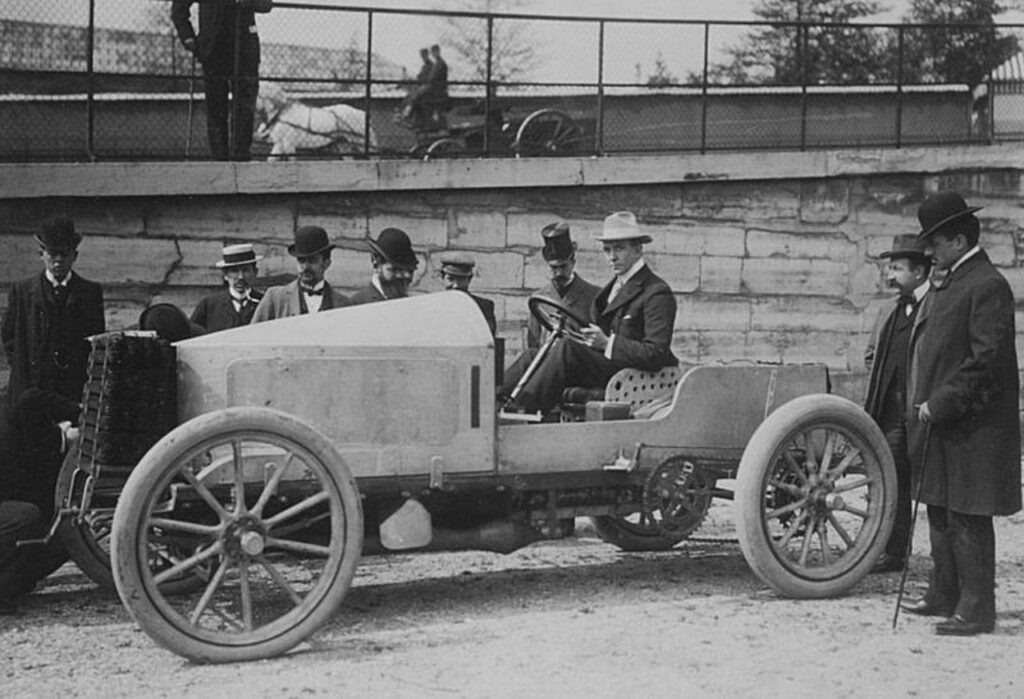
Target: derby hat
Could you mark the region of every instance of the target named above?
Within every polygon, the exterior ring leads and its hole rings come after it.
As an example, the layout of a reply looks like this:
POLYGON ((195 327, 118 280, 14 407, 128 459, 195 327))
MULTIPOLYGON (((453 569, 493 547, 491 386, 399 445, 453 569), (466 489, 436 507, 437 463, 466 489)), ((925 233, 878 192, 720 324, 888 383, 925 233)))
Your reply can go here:
POLYGON ((458 251, 450 251, 443 254, 440 260, 442 274, 463 277, 471 277, 474 273, 475 261, 473 257, 466 252, 458 251))
POLYGON ((642 243, 651 243, 651 237, 641 232, 635 216, 632 212, 622 211, 611 214, 605 219, 602 235, 596 236, 596 240, 603 242, 608 242, 636 240, 642 243))
POLYGON ((140 315, 138 325, 139 329, 154 331, 160 337, 170 342, 176 342, 206 333, 205 329, 201 326, 192 322, 178 306, 168 303, 158 303, 145 308, 140 315))
POLYGON ((962 196, 954 191, 942 191, 928 197, 918 208, 918 218, 922 228, 918 236, 923 239, 935 233, 944 226, 955 221, 972 215, 983 207, 969 207, 962 196))
POLYGON ((326 232, 321 226, 309 225, 302 227, 295 231, 293 244, 288 246, 287 250, 289 254, 295 257, 309 256, 329 250, 335 247, 329 240, 326 232))
POLYGON ((402 230, 395 228, 385 228, 379 235, 376 241, 368 237, 367 241, 372 251, 387 262, 399 267, 414 269, 418 266, 418 260, 412 248, 409 236, 402 230))
POLYGON ((58 217, 46 223, 39 234, 35 235, 37 242, 44 247, 57 250, 76 250, 83 237, 75 231, 74 221, 65 217, 58 217))
POLYGON ((924 238, 914 234, 901 234, 893 237, 892 246, 891 250, 881 253, 880 258, 884 259, 907 258, 919 259, 923 260, 927 258, 925 251, 927 242, 924 238))
POLYGON ((227 268, 254 264, 263 257, 255 254, 251 244, 226 245, 222 250, 222 260, 215 263, 215 267, 220 268, 227 268))
POLYGON ((550 223, 542 229, 541 233, 543 241, 542 254, 543 258, 548 261, 565 260, 572 258, 575 253, 575 247, 571 239, 569 224, 564 222, 550 223))

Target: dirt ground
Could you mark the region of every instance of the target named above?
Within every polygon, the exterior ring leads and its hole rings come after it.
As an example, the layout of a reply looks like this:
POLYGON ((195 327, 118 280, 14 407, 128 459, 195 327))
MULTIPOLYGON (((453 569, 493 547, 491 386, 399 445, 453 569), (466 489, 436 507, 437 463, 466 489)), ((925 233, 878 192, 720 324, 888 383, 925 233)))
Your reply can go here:
MULTIPOLYGON (((600 541, 581 519, 576 538, 535 544, 510 555, 476 553, 402 555, 364 558, 342 612, 310 641, 283 657, 246 664, 201 667, 161 649, 134 625, 117 598, 98 589, 69 563, 27 599, 20 617, 0 617, 0 697, 294 697, 317 696, 418 697, 870 697, 875 696, 1008 697, 1024 693, 1024 516, 997 519, 997 632, 972 638, 937 637, 931 620, 901 616, 896 632, 891 627, 899 574, 869 576, 846 597, 821 602, 780 599, 750 572, 737 544, 694 540, 663 554, 628 554, 600 541)), ((921 511, 907 594, 920 595, 928 568, 926 521, 921 511)), ((728 514, 717 506, 698 536, 731 537, 728 514)))

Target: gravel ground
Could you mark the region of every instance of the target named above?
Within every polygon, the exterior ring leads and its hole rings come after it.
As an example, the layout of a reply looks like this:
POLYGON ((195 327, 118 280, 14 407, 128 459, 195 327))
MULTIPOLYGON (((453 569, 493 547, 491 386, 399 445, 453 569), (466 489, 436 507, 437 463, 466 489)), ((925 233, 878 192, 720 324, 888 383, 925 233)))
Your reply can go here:
MULTIPOLYGON (((1001 697, 1024 695, 1024 516, 997 519, 998 571, 998 626, 995 634, 962 639, 935 636, 930 620, 902 616, 895 633, 891 625, 899 574, 869 576, 845 597, 821 602, 780 599, 750 572, 736 543, 687 542, 672 552, 628 555, 598 540, 582 522, 576 538, 535 544, 508 556, 477 552, 369 557, 362 562, 342 612, 311 640, 285 656, 255 663, 212 666, 195 665, 157 647, 131 620, 115 597, 96 588, 69 563, 26 600, 20 617, 0 617, 0 697, 225 697, 233 693, 250 697, 357 696, 390 697, 761 697, 880 696, 1001 697)), ((921 512, 907 595, 920 595, 928 569, 926 522, 921 512)), ((731 526, 717 505, 700 534, 729 538, 731 526)))

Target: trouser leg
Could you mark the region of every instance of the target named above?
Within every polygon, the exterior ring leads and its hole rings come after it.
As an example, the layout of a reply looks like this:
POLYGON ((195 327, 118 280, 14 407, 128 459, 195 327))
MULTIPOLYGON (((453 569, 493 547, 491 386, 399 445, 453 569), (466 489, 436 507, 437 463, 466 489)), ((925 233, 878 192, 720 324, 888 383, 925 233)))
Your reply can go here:
POLYGON ((226 76, 213 70, 204 70, 204 92, 205 96, 207 128, 210 151, 213 158, 219 160, 225 160, 229 157, 228 134, 228 94, 229 82, 226 76))
POLYGON ((959 599, 959 588, 956 558, 954 554, 949 514, 946 508, 929 505, 927 509, 929 525, 933 566, 929 576, 929 585, 923 600, 934 606, 952 612, 957 606, 959 599))
POLYGON ((993 521, 991 517, 965 514, 950 511, 948 515, 951 544, 956 563, 959 598, 955 612, 966 619, 992 625, 995 619, 994 570, 995 550, 993 521))
POLYGON ((242 41, 239 53, 238 79, 232 90, 232 107, 234 150, 233 157, 237 160, 246 160, 250 158, 254 127, 254 119, 259 83, 260 44, 256 35, 247 35, 242 41))
POLYGON ((503 395, 510 395, 524 374, 529 365, 537 355, 537 349, 528 347, 520 354, 516 358, 510 366, 505 369, 502 389, 503 395))
POLYGON ((563 337, 556 341, 535 374, 525 386, 520 396, 520 404, 530 412, 538 410, 545 414, 560 402, 563 389, 568 386, 595 387, 603 386, 616 370, 612 363, 597 351, 582 346, 563 337))
POLYGON ((0 502, 0 598, 8 598, 18 596, 30 586, 31 571, 32 547, 16 547, 16 541, 39 538, 44 534, 42 516, 38 508, 30 503, 8 500, 0 502))
POLYGON ((885 550, 886 554, 901 559, 907 555, 911 529, 912 507, 911 480, 911 470, 907 447, 907 435, 905 422, 901 422, 885 429, 885 435, 894 459, 897 483, 897 499, 894 525, 885 550))

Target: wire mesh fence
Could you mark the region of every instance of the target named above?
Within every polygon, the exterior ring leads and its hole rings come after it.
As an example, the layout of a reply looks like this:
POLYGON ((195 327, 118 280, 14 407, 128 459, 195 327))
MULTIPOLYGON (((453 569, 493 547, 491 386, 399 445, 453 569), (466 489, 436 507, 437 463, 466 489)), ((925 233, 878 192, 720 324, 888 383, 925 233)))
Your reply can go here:
POLYGON ((717 22, 511 15, 357 8, 321 1, 271 3, 267 0, 7 0, 0 9, 0 107, 0 160, 189 159, 518 156, 917 145, 983 142, 1024 137, 1024 73, 1018 51, 1024 26, 999 26, 717 22))

